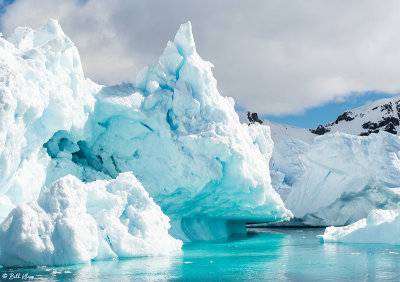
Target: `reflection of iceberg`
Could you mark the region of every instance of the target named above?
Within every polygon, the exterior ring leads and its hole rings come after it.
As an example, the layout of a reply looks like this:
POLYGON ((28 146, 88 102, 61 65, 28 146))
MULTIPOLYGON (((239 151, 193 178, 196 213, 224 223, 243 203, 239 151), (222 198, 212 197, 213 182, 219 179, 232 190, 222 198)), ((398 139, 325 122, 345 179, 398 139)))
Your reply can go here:
MULTIPOLYGON (((46 263, 61 263, 86 261, 99 256, 98 250, 102 250, 102 257, 136 255, 141 252, 128 252, 122 244, 120 250, 103 248, 102 234, 98 244, 92 241, 96 232, 103 233, 111 223, 103 224, 90 209, 98 204, 114 210, 108 203, 121 192, 104 193, 104 198, 86 201, 70 195, 69 204, 80 207, 82 214, 87 209, 88 230, 76 233, 67 239, 85 246, 62 260, 48 250, 57 251, 56 243, 67 234, 54 229, 58 219, 64 221, 70 215, 57 215, 42 205, 45 197, 65 199, 49 193, 44 187, 64 187, 68 193, 75 193, 72 187, 67 188, 60 184, 69 181, 81 190, 109 186, 100 180, 112 180, 122 173, 132 171, 154 200, 171 219, 171 234, 186 240, 216 239, 245 231, 244 221, 275 221, 289 218, 291 214, 285 207, 279 196, 271 187, 268 164, 273 145, 268 127, 256 125, 248 126, 240 123, 232 99, 220 96, 211 69, 211 64, 202 60, 196 52, 190 23, 182 25, 173 42, 169 42, 158 64, 148 66, 139 74, 135 83, 102 88, 84 77, 77 50, 65 35, 56 21, 50 21, 47 25, 36 31, 26 28, 17 30, 9 41, 0 38, 0 188, 1 217, 5 218, 11 209, 22 203, 36 200, 42 189, 42 194, 37 202, 22 205, 14 209, 2 226, 1 246, 5 248, 0 255, 4 261, 6 256, 15 256, 19 249, 4 245, 11 240, 28 234, 27 227, 11 228, 18 220, 22 223, 32 216, 34 234, 48 232, 45 237, 35 238, 40 246, 16 239, 18 243, 31 247, 33 253, 40 250, 45 253, 37 256, 46 263), (47 235, 52 238, 43 244, 47 235), (71 178, 68 173, 80 179, 71 178), (89 233, 92 239, 85 238, 89 233)), ((161 235, 167 237, 165 216, 161 213, 151 213, 160 223, 161 235)), ((129 223, 119 218, 120 223, 130 230, 120 234, 132 234, 129 223)), ((138 230, 154 230, 144 222, 138 230)), ((78 229, 73 225, 64 230, 68 233, 78 229)), ((130 187, 127 182, 121 191, 130 187)))

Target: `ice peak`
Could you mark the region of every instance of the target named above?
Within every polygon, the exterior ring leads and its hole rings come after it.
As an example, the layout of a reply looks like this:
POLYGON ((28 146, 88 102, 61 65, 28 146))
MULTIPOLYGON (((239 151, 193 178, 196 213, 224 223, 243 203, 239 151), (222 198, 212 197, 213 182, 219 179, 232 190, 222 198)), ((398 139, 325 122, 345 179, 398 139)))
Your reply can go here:
POLYGON ((64 39, 67 41, 72 43, 63 31, 57 19, 50 19, 49 21, 35 32, 34 45, 36 47, 42 46, 53 40, 57 38, 64 39))
POLYGON ((147 87, 149 81, 153 80, 157 82, 161 85, 166 85, 170 88, 175 88, 175 84, 180 74, 181 69, 189 57, 198 57, 196 64, 191 63, 190 66, 196 68, 200 67, 199 62, 202 61, 197 54, 190 21, 189 21, 181 25, 175 36, 173 41, 168 41, 167 45, 159 59, 158 66, 160 69, 155 68, 156 65, 151 66, 147 66, 140 72, 136 78, 135 85, 136 88, 150 92, 154 92, 147 87), (169 77, 166 80, 161 78, 165 76, 169 77), (163 72, 165 73, 158 73, 163 72))
POLYGON ((70 39, 66 36, 61 27, 57 19, 50 19, 47 23, 36 30, 26 27, 20 27, 16 28, 13 34, 8 39, 8 41, 14 44, 18 48, 23 50, 35 48, 39 48, 52 41, 55 39, 60 39, 65 42, 68 46, 73 44, 70 39))
POLYGON ((45 32, 49 34, 53 34, 57 36, 66 36, 61 27, 58 20, 56 19, 49 19, 48 22, 39 29, 38 32, 45 32))
POLYGON ((194 39, 192 32, 192 28, 191 23, 190 21, 187 22, 181 25, 175 36, 174 40, 174 44, 175 44, 179 52, 183 57, 187 57, 195 53, 196 49, 194 39))

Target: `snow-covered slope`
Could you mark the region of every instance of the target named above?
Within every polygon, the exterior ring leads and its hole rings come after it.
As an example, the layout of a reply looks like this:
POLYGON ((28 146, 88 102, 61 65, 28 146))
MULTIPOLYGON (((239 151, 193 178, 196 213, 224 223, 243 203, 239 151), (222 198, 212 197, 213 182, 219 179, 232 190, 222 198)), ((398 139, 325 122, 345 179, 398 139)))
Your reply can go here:
POLYGON ((299 140, 304 142, 308 144, 312 144, 314 139, 317 135, 312 133, 307 129, 302 128, 273 122, 266 120, 265 119, 263 124, 264 124, 269 126, 271 131, 271 136, 274 142, 276 143, 284 140, 291 139, 299 140))
POLYGON ((248 124, 253 124, 257 123, 270 126, 272 140, 276 143, 285 140, 289 139, 293 139, 300 140, 308 144, 311 144, 316 136, 319 136, 313 133, 309 130, 304 128, 283 124, 273 122, 264 119, 262 120, 257 116, 259 114, 246 111, 237 111, 241 122, 248 124))
POLYGON ((328 132, 341 132, 356 135, 360 135, 364 136, 381 131, 385 131, 394 134, 400 134, 400 96, 397 97, 382 99, 376 101, 370 104, 355 109, 349 110, 340 115, 334 122, 324 125, 320 125, 317 129, 311 130, 314 134, 322 135, 328 132))

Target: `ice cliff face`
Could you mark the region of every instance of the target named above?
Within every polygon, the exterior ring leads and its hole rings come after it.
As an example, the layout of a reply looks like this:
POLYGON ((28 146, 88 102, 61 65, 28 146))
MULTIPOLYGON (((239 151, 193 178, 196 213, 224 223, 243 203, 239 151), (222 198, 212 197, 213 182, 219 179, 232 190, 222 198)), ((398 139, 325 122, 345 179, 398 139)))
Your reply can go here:
POLYGON ((296 217, 302 218, 308 223, 314 225, 341 225, 350 223, 365 217, 372 208, 395 208, 399 199, 392 189, 400 186, 400 137, 384 132, 365 137, 350 135, 340 133, 330 134, 316 138, 313 144, 305 155, 310 164, 305 167, 303 174, 294 184, 288 197, 285 202, 286 206, 293 211, 296 217))
POLYGON ((0 186, 1 218, 7 218, 1 226, 0 247, 0 261, 9 265, 60 264, 86 261, 99 258, 169 253, 180 247, 179 242, 168 236, 168 219, 153 203, 158 203, 164 213, 171 218, 172 227, 169 231, 174 236, 185 240, 216 239, 245 231, 245 221, 276 221, 290 218, 291 214, 270 184, 269 163, 273 145, 268 127, 257 125, 248 126, 240 123, 231 98, 222 97, 218 92, 211 70, 211 64, 202 60, 196 51, 190 23, 182 25, 173 42, 169 42, 157 64, 147 66, 138 76, 135 83, 104 87, 97 85, 84 77, 76 48, 64 34, 56 21, 52 21, 38 30, 20 29, 8 40, 0 39, 0 99, 1 103, 0 128, 0 186), (20 255, 19 248, 30 247, 37 260, 20 255), (76 225, 82 221, 88 222, 86 228, 79 231, 76 225), (157 247, 162 240, 169 242, 166 248, 157 247), (72 243, 77 244, 70 250, 64 248, 72 243), (137 178, 129 176, 123 173, 131 171, 137 178), (116 238, 116 232, 123 235, 121 239, 116 238), (140 182, 153 199, 141 188, 140 182), (68 251, 67 258, 59 255, 68 251))

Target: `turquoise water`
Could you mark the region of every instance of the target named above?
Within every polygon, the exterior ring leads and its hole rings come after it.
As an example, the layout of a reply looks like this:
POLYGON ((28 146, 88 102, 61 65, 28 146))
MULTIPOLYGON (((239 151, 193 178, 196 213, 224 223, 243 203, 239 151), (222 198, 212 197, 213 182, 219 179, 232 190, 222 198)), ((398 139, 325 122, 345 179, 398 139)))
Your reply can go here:
POLYGON ((17 269, 0 269, 0 276, 7 275, 6 281, 13 275, 20 273, 21 279, 24 274, 33 277, 38 280, 67 281, 95 281, 99 280, 120 281, 145 280, 149 281, 212 280, 246 281, 251 280, 319 281, 324 280, 336 281, 351 280, 363 281, 380 280, 400 280, 400 246, 396 246, 372 244, 322 244, 317 236, 323 233, 324 229, 277 229, 260 229, 255 232, 249 232, 246 237, 239 237, 217 242, 199 243, 191 243, 184 246, 182 254, 171 257, 138 258, 112 261, 102 261, 94 262, 90 265, 81 265, 58 267, 25 268, 17 269))

